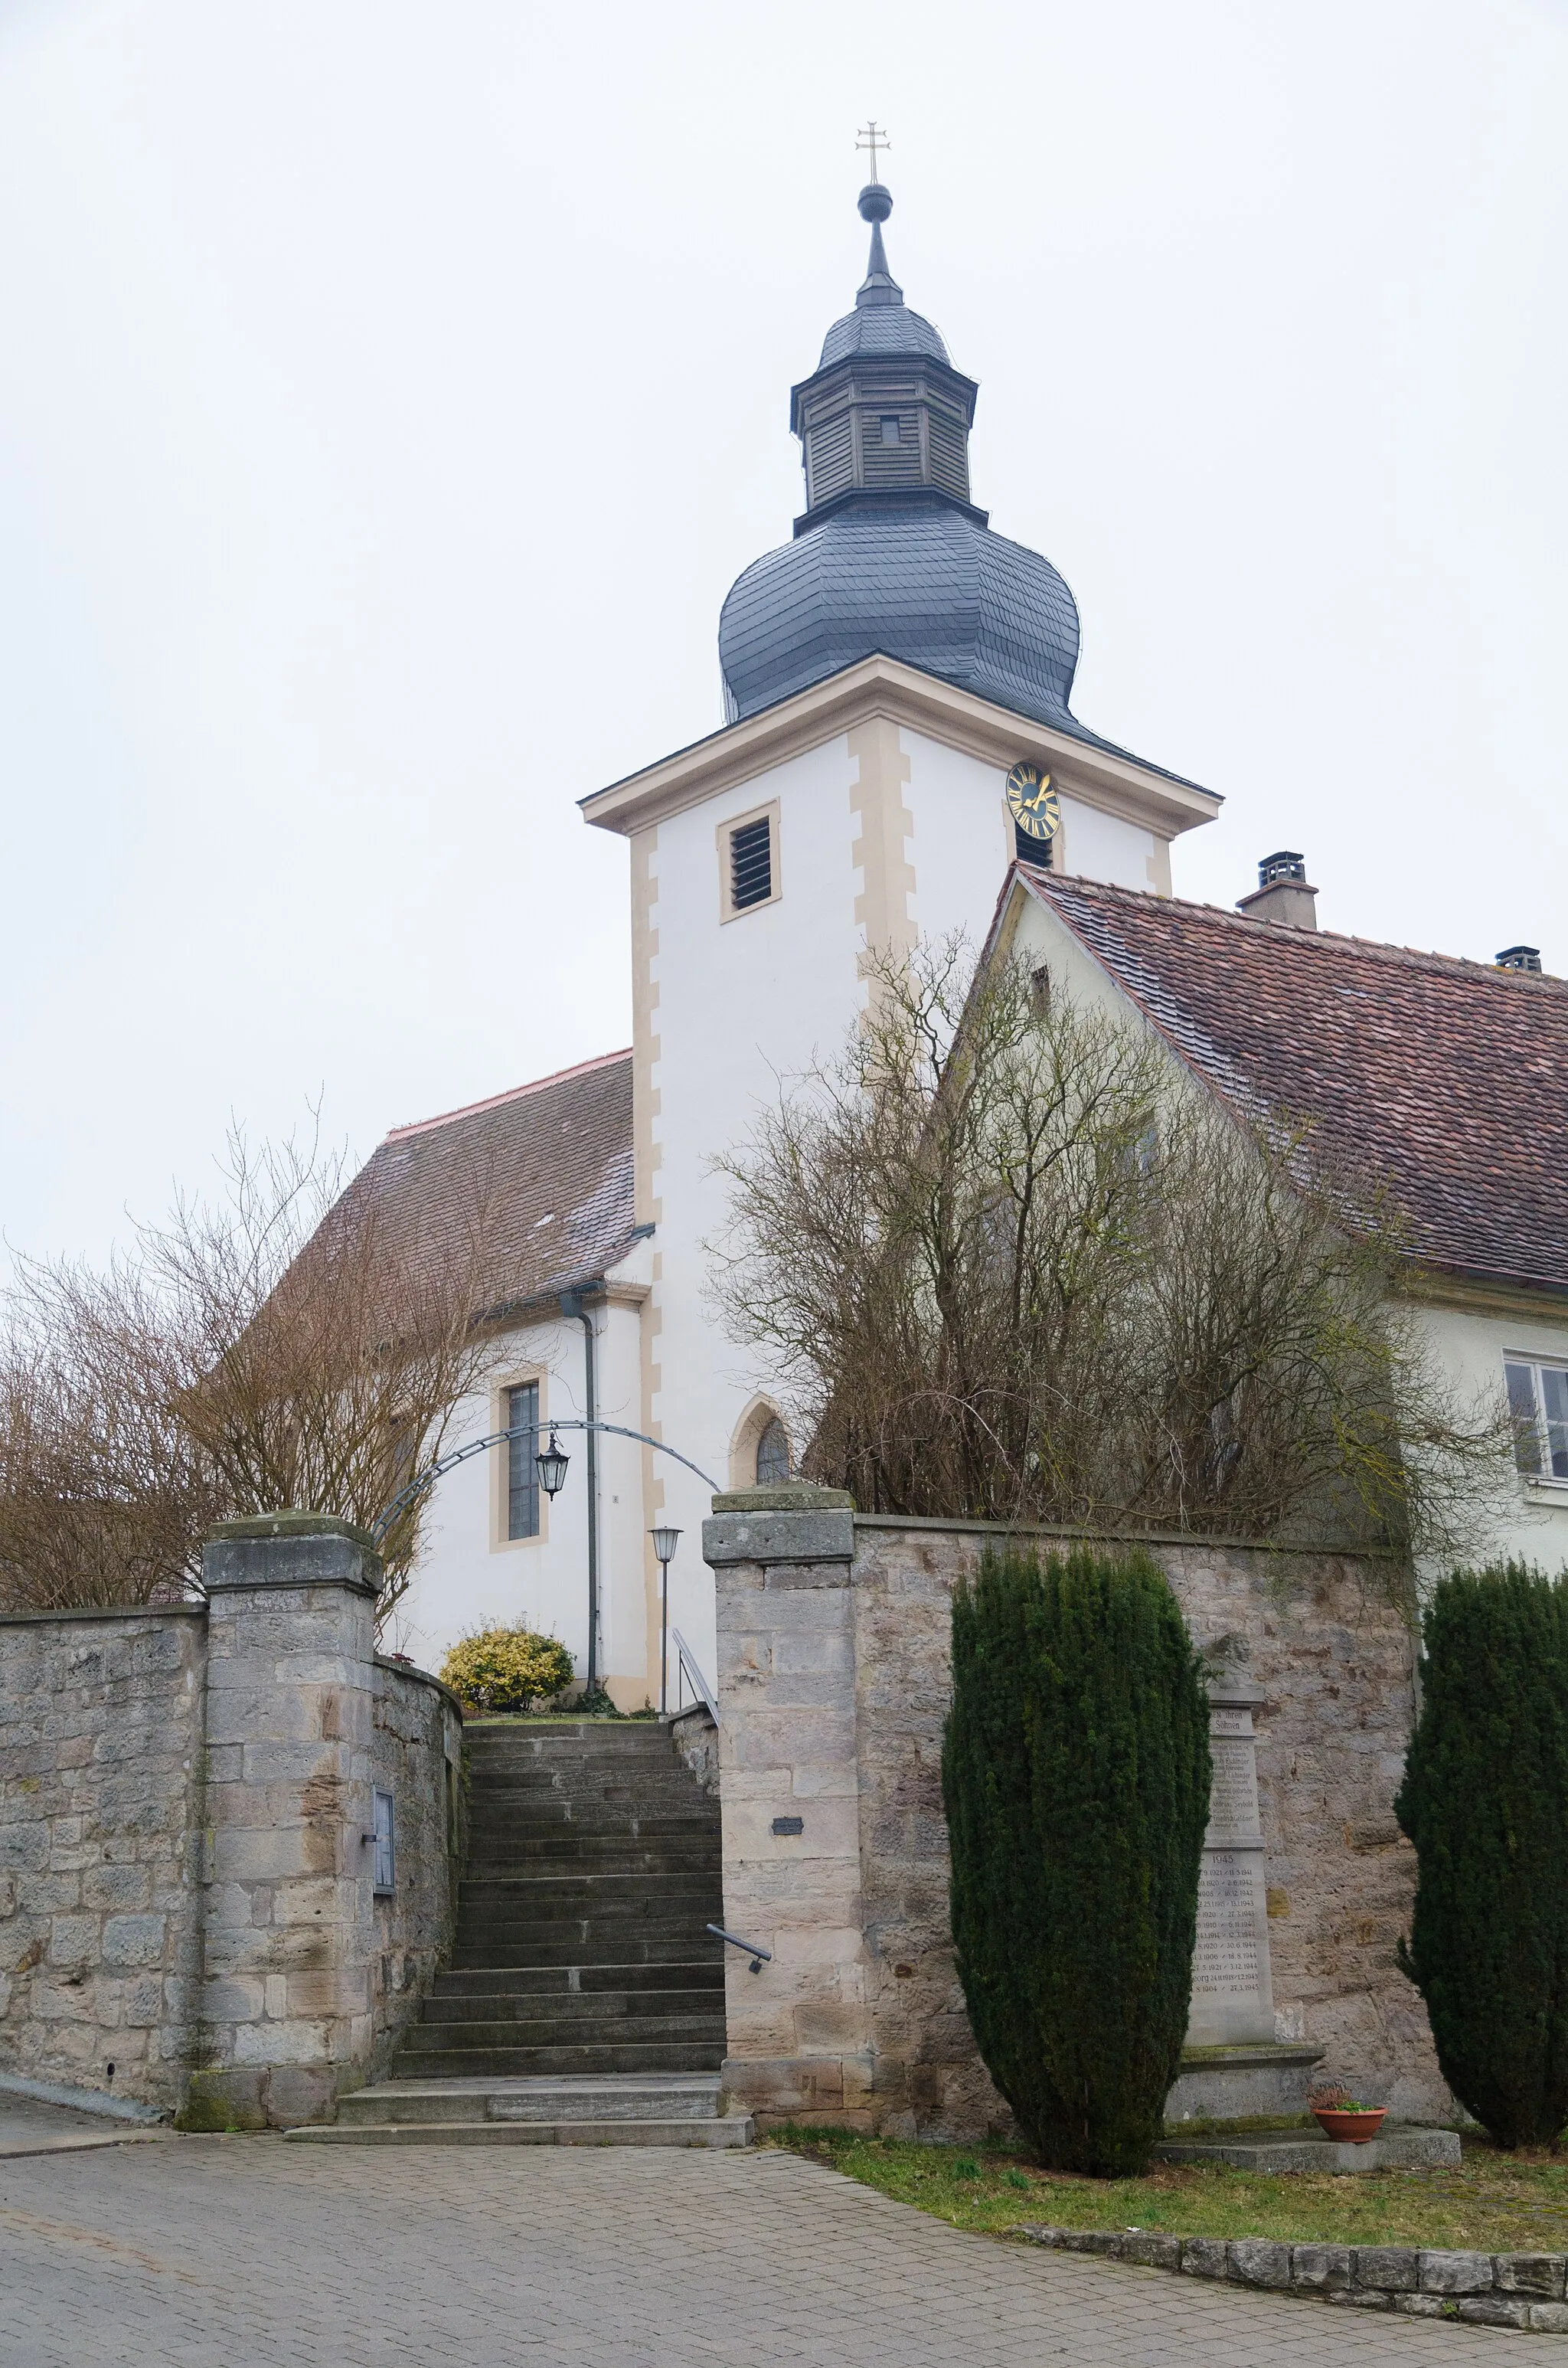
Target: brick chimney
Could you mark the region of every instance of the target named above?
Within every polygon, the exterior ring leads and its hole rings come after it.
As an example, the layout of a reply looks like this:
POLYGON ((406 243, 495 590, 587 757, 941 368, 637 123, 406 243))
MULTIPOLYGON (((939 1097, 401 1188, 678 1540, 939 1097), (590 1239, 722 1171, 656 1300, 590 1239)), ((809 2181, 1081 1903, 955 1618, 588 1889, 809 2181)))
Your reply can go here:
POLYGON ((1252 918, 1296 928, 1315 931, 1318 926, 1315 906, 1316 889, 1307 883, 1303 856, 1299 853, 1282 849, 1259 861, 1259 888, 1239 902, 1238 909, 1252 918))

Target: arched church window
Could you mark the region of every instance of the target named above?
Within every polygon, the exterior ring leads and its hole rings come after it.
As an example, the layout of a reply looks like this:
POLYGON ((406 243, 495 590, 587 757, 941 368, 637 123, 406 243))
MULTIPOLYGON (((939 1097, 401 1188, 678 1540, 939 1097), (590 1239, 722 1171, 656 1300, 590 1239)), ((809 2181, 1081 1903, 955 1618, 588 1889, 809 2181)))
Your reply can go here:
POLYGON ((776 1417, 770 1419, 758 1437, 756 1458, 756 1479, 757 1486, 770 1486, 787 1484, 790 1477, 789 1442, 781 1422, 776 1417))

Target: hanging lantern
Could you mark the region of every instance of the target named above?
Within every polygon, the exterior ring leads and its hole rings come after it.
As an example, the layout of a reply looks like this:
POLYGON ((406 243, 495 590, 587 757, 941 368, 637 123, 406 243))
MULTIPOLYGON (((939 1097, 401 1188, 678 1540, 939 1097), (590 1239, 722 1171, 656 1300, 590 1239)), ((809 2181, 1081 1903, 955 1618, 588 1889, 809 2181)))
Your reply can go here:
POLYGON ((540 1450, 536 1459, 540 1486, 550 1498, 553 1499, 564 1484, 569 1462, 568 1454, 560 1447, 555 1432, 552 1428, 547 1448, 540 1450))

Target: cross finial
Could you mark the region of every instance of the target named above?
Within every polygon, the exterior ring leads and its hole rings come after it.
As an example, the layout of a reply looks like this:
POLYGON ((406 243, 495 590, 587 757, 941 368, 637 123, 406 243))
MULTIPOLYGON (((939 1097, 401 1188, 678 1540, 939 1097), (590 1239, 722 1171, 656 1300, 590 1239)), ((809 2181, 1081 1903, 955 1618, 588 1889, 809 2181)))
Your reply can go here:
POLYGON ((877 157, 879 148, 885 150, 891 149, 891 142, 883 130, 880 130, 873 119, 861 133, 858 133, 856 142, 857 152, 869 150, 870 179, 872 183, 878 183, 877 157))

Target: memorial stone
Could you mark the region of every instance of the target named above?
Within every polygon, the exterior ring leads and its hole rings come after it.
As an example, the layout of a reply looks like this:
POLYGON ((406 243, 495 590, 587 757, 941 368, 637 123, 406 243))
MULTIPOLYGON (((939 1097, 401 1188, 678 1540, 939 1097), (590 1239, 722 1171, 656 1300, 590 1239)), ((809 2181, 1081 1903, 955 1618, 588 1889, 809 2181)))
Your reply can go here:
POLYGON ((1253 1713, 1264 1691, 1249 1679, 1228 1670, 1210 1676, 1210 1741, 1213 1768, 1210 1816, 1201 1862, 1187 2047, 1214 2047, 1275 2040, 1263 1839, 1259 1816, 1253 1713))

